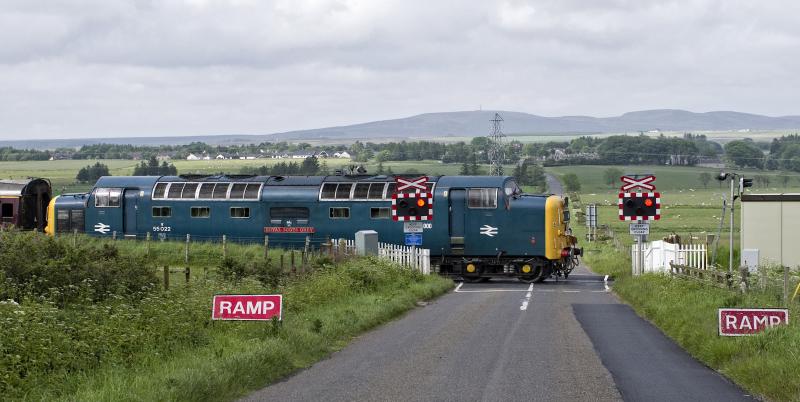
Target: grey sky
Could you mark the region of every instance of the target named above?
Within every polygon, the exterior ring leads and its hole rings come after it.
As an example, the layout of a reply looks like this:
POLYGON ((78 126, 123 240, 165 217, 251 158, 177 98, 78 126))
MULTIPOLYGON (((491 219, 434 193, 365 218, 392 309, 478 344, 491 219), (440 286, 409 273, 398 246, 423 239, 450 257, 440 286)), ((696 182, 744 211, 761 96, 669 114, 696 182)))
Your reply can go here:
POLYGON ((2 0, 0 12, 0 139, 226 134, 235 133, 260 134, 400 117, 427 112, 484 109, 513 110, 548 116, 580 114, 602 116, 653 108, 679 108, 695 111, 732 110, 772 115, 800 114, 796 96, 800 85, 800 1, 672 1, 622 0, 600 1, 553 0, 549 1, 319 0, 137 0, 2 0))

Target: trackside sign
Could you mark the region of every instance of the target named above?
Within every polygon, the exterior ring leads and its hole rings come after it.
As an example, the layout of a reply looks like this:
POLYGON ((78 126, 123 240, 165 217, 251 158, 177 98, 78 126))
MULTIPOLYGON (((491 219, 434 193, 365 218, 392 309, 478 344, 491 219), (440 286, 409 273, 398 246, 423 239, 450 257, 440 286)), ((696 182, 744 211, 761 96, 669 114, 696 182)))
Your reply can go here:
POLYGON ((743 336, 752 335, 762 331, 767 328, 788 324, 788 309, 769 309, 747 308, 722 308, 718 310, 719 324, 719 335, 724 336, 743 336))
POLYGON ((282 295, 215 295, 213 301, 212 320, 270 320, 274 317, 282 320, 282 295))

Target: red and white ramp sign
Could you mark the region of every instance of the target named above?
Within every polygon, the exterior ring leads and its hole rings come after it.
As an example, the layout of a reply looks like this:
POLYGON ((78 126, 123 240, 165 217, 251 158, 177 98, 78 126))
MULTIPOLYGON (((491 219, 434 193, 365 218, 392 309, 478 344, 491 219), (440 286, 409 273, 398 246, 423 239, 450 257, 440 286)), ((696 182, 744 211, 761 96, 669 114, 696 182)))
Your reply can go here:
POLYGON ((413 191, 416 192, 426 192, 427 190, 426 184, 427 184, 428 179, 427 175, 413 179, 407 179, 399 177, 395 177, 396 185, 396 193, 409 192, 413 191))
POLYGON ((276 317, 280 320, 282 319, 282 295, 215 295, 213 299, 212 320, 270 320, 276 317))
POLYGON ((775 326, 788 324, 788 309, 752 308, 720 308, 718 312, 719 324, 719 335, 724 336, 741 336, 752 335, 775 326))

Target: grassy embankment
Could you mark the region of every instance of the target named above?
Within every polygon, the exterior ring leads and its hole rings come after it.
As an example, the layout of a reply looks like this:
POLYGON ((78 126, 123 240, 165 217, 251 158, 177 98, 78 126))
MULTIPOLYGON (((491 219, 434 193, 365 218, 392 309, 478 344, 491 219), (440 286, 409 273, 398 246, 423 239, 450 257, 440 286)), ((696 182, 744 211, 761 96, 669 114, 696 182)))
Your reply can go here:
POLYGON ((54 239, 36 234, 0 233, 0 299, 14 299, 0 305, 0 395, 5 399, 78 400, 226 400, 265 385, 309 365, 344 346, 354 336, 387 321, 412 308, 416 301, 432 298, 452 288, 452 282, 435 276, 426 276, 374 259, 351 259, 336 263, 324 257, 312 261, 310 271, 293 276, 258 257, 263 249, 229 248, 228 258, 205 276, 165 291, 151 261, 127 250, 126 242, 104 243, 81 241, 73 248, 71 238, 54 239), (282 293, 285 301, 284 322, 214 322, 210 320, 211 296, 222 293, 237 294, 282 293), (42 258, 31 261, 32 254, 42 258))
MULTIPOLYGON (((662 275, 650 274, 635 278, 630 275, 631 264, 629 250, 617 250, 610 241, 588 243, 582 240, 586 253, 584 260, 594 271, 615 276, 614 291, 641 315, 652 322, 696 358, 728 377, 750 392, 778 401, 800 401, 800 327, 795 319, 790 319, 790 325, 749 337, 719 337, 717 327, 717 309, 721 307, 784 307, 780 293, 775 288, 764 292, 754 290, 744 294, 738 291, 719 288, 689 280, 662 275)), ((673 231, 687 238, 689 233, 716 232, 719 207, 707 205, 716 198, 715 190, 688 190, 703 187, 696 178, 701 169, 692 168, 653 167, 647 171, 656 173, 658 187, 662 192, 666 208, 661 221, 652 224, 652 239, 673 231)), ((616 205, 602 206, 605 200, 615 200, 616 191, 588 181, 583 181, 584 193, 580 197, 584 204, 573 206, 583 208, 586 202, 600 203, 600 224, 608 224, 626 244, 630 244, 626 223, 616 220, 616 205)), ((584 177, 597 179, 602 183, 602 170, 591 167, 568 167, 554 169, 561 173, 572 171, 584 177)), ((718 263, 727 264, 727 248, 720 247, 718 263)), ((795 317, 800 310, 797 301, 789 303, 790 316, 795 317)), ((573 226, 580 239, 584 239, 585 229, 576 222, 573 226)), ((798 191, 794 189, 769 188, 753 190, 767 192, 798 191)), ((792 286, 797 284, 795 276, 792 286)))

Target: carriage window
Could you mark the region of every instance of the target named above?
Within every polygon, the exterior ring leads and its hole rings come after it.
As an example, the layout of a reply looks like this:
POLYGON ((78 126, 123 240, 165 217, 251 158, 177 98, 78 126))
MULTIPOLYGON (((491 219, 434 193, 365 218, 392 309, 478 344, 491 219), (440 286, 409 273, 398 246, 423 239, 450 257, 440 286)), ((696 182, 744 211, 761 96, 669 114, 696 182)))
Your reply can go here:
POLYGON ((194 199, 196 196, 196 191, 199 184, 197 183, 186 183, 183 189, 181 198, 188 199, 194 199))
POLYGON ((310 215, 308 208, 302 207, 274 207, 270 209, 270 218, 281 219, 308 219, 310 215))
POLYGON ((331 199, 335 198, 335 193, 337 185, 336 183, 325 183, 322 188, 320 198, 323 199, 331 199))
POLYGON ((158 206, 152 208, 152 216, 155 217, 171 217, 171 207, 158 207, 158 206))
POLYGON ((230 216, 233 218, 249 218, 250 216, 250 208, 248 207, 234 207, 230 208, 230 216))
POLYGON ((181 194, 184 186, 184 183, 171 183, 169 187, 168 192, 167 198, 175 199, 180 198, 181 198, 181 194))
POLYGON ((370 211, 370 215, 371 219, 390 219, 391 217, 391 212, 390 208, 386 207, 381 207, 377 208, 371 208, 370 211))
POLYGON ((368 198, 369 189, 370 187, 370 183, 358 183, 355 188, 353 196, 353 199, 361 199, 363 200, 368 198))
POLYGON ((213 191, 216 184, 217 183, 203 183, 200 188, 198 199, 212 199, 213 197, 213 191))
MULTIPOLYGON (((13 217, 13 204, 9 203, 6 203, 2 204, 2 212, 0 212, 0 217, 5 218, 9 218, 13 217)), ((61 211, 63 210, 59 210, 59 212, 61 211)))
POLYGON ((153 191, 152 199, 158 199, 165 198, 166 189, 168 184, 169 183, 157 183, 153 191))
POLYGON ((347 207, 333 207, 335 208, 330 208, 330 218, 337 219, 348 219, 350 216, 350 209, 347 207))
POLYGON ((468 207, 476 209, 493 209, 497 207, 497 200, 498 188, 472 188, 468 190, 468 207))
POLYGON ((368 199, 383 199, 383 193, 386 183, 372 183, 370 186, 368 194, 368 199))
POLYGON ((350 191, 352 187, 352 183, 341 183, 337 186, 335 198, 338 199, 349 199, 350 197, 350 191))
POLYGON ((120 199, 122 190, 118 188, 97 188, 95 191, 95 207, 120 207, 120 199))
POLYGON ((258 199, 259 191, 261 187, 261 183, 249 183, 246 187, 244 195, 244 199, 249 199, 256 200, 258 199))
POLYGON ((213 191, 213 199, 226 199, 227 195, 228 189, 230 185, 229 183, 217 183, 213 191))
POLYGON ((243 199, 244 197, 244 193, 247 186, 247 184, 245 183, 234 183, 230 193, 230 195, 229 199, 243 199))
POLYGON ((210 208, 208 207, 191 207, 191 217, 194 218, 206 218, 210 217, 210 208))

